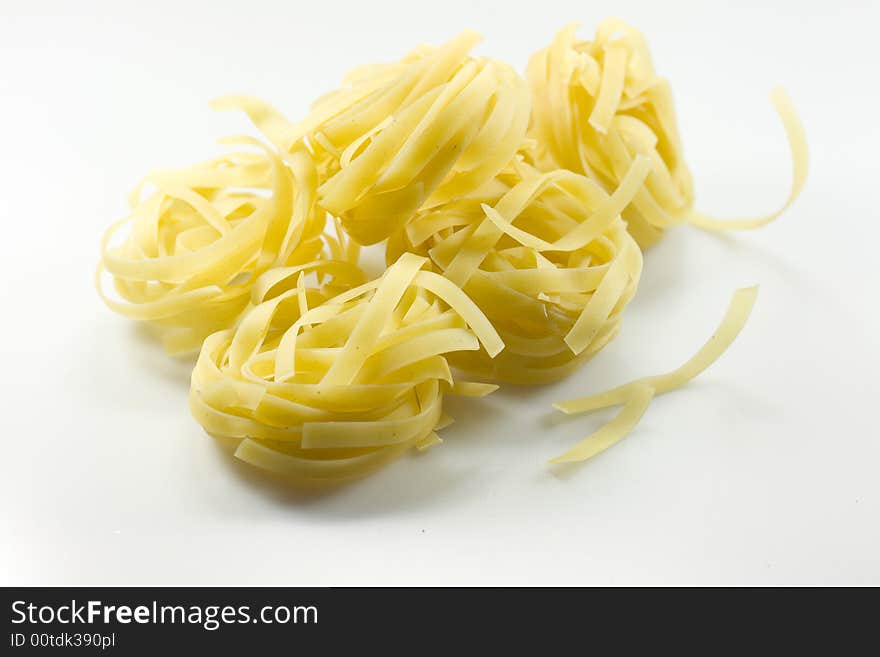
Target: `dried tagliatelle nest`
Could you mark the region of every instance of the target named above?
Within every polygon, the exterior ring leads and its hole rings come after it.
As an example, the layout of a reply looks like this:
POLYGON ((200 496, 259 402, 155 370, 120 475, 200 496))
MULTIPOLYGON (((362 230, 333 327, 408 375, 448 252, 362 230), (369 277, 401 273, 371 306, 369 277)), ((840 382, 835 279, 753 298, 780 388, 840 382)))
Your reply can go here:
POLYGON ((530 96, 525 81, 508 65, 493 59, 470 57, 469 52, 481 39, 475 33, 467 32, 438 48, 421 47, 398 63, 363 67, 350 72, 343 87, 319 99, 303 122, 293 126, 267 104, 251 98, 227 97, 214 104, 220 108, 240 108, 248 112, 255 124, 285 150, 308 144, 322 177, 318 191, 322 207, 341 219, 344 227, 362 245, 381 241, 403 226, 417 210, 469 193, 490 180, 508 163, 524 141, 530 112, 530 96))
POLYGON ((807 176, 807 151, 803 129, 787 96, 779 87, 770 96, 783 122, 791 149, 793 168, 792 189, 783 207, 758 218, 719 220, 694 210, 694 190, 691 175, 684 158, 670 84, 656 73, 646 41, 639 31, 615 18, 601 22, 592 41, 577 41, 575 24, 558 32, 550 45, 533 56, 528 64, 528 80, 532 91, 533 111, 529 134, 534 140, 533 158, 538 166, 547 170, 562 168, 585 174, 610 190, 617 186, 637 156, 651 159, 651 173, 622 215, 642 249, 649 247, 659 239, 663 229, 685 221, 709 229, 751 229, 767 224, 779 216, 800 193, 807 176))
POLYGON ((491 323, 459 288, 440 275, 422 269, 427 260, 406 252, 381 277, 326 300, 305 286, 301 271, 294 286, 291 278, 258 282, 262 301, 247 314, 236 329, 218 332, 206 340, 192 376, 191 410, 210 434, 241 439, 235 454, 247 462, 302 479, 346 479, 366 472, 413 447, 425 448, 439 440, 435 432, 447 421, 441 409, 444 394, 484 395, 498 386, 454 381, 446 356, 452 353, 482 349, 491 357, 504 347, 491 323))
POLYGON ((102 258, 97 274, 98 291, 113 310, 129 318, 150 323, 155 328, 171 353, 197 349, 208 335, 236 324, 249 303, 251 288, 258 275, 275 268, 337 257, 351 263, 357 258, 357 246, 343 234, 325 235, 326 213, 315 205, 317 176, 311 155, 303 149, 281 154, 253 139, 226 140, 253 149, 234 152, 184 169, 161 171, 148 175, 131 196, 131 213, 108 229, 102 247, 102 258), (101 275, 106 270, 112 277, 119 300, 105 294, 101 275), (120 244, 112 244, 116 235, 128 229, 120 244), (144 198, 144 187, 154 187, 153 193, 144 198))
MULTIPOLYGON (((295 122, 268 103, 246 96, 225 96, 214 107, 245 111, 264 139, 227 138, 234 151, 192 167, 150 173, 131 196, 131 213, 108 229, 96 278, 100 294, 114 311, 152 326, 170 352, 199 351, 190 386, 191 413, 209 434, 232 444, 237 458, 298 482, 338 482, 364 475, 413 448, 423 450, 441 442, 438 432, 453 420, 442 411, 445 395, 484 396, 503 384, 543 384, 573 373, 615 337, 643 275, 642 252, 674 224, 687 223, 711 230, 756 228, 778 217, 801 192, 808 170, 804 131, 786 95, 779 89, 771 95, 785 127, 794 166, 791 192, 782 209, 754 219, 717 220, 695 210, 693 182, 685 160, 669 82, 656 75, 646 41, 637 30, 615 19, 601 22, 592 41, 578 41, 575 26, 565 28, 529 61, 526 80, 503 62, 471 54, 480 37, 467 31, 442 46, 421 46, 397 62, 358 67, 295 122), (375 244, 384 249, 387 271, 371 280, 359 265, 360 247, 375 244)), ((667 374, 647 377, 594 396, 556 404, 564 414, 621 406, 618 416, 552 462, 581 462, 614 444, 632 430, 655 396, 684 384, 717 360, 743 328, 756 299, 757 287, 738 289, 717 331, 687 363, 667 374)))
POLYGON ((500 333, 506 348, 494 358, 483 352, 453 355, 451 363, 493 381, 520 383, 546 383, 566 376, 602 347, 617 333, 625 307, 635 293, 642 271, 642 254, 619 215, 640 185, 651 164, 645 158, 635 162, 624 183, 611 196, 589 178, 561 169, 544 174, 518 161, 479 192, 421 212, 389 243, 388 256, 393 259, 400 252, 419 252, 429 257, 433 266, 472 297, 500 333))

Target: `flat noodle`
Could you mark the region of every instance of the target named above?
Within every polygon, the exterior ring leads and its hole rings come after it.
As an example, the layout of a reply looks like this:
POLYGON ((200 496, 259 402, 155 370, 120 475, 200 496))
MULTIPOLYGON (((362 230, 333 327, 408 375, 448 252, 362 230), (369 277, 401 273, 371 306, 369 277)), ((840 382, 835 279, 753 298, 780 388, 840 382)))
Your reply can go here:
POLYGON ((657 241, 665 228, 685 221, 709 230, 745 230, 760 227, 778 218, 800 194, 808 172, 808 157, 805 133, 793 106, 781 87, 770 94, 785 129, 792 160, 793 171, 792 186, 786 203, 777 211, 756 218, 719 220, 695 210, 692 177, 683 157, 671 91, 666 80, 656 75, 648 46, 640 32, 615 18, 600 23, 593 41, 577 41, 574 24, 558 32, 551 45, 535 54, 529 62, 527 77, 532 91, 534 107, 529 133, 536 145, 531 154, 534 163, 547 172, 561 167, 586 175, 610 190, 615 189, 637 156, 648 157, 654 168, 624 215, 629 229, 643 251, 657 241))
POLYGON ((695 355, 679 368, 665 374, 642 378, 611 390, 595 395, 554 404, 555 408, 567 414, 579 414, 623 404, 623 408, 615 418, 562 455, 551 460, 550 463, 567 463, 584 461, 609 448, 629 434, 641 418, 654 396, 679 388, 697 376, 717 360, 729 347, 741 331, 749 317, 757 297, 758 286, 736 290, 719 326, 711 337, 695 355))
POLYGON ((777 210, 766 215, 753 218, 729 219, 720 219, 698 212, 692 212, 688 219, 691 224, 710 230, 749 230, 761 227, 772 222, 788 209, 801 193, 808 175, 809 163, 807 142, 804 128, 788 96, 782 88, 778 86, 771 94, 771 99, 783 123, 791 152, 793 171, 791 190, 784 204, 777 210))

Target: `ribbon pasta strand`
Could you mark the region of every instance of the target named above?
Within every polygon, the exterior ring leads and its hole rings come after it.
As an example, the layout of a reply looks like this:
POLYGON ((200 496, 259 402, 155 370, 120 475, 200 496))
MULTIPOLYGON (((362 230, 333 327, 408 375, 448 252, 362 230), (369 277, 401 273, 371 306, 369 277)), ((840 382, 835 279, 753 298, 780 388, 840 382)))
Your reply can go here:
POLYGON ((623 408, 616 417, 565 453, 551 460, 550 463, 567 463, 584 461, 604 451, 625 437, 637 424, 655 396, 679 388, 697 376, 715 362, 729 347, 741 331, 749 317, 757 297, 758 287, 736 290, 717 330, 696 354, 679 368, 665 374, 643 378, 599 394, 554 404, 556 409, 566 414, 580 414, 623 404, 623 408))

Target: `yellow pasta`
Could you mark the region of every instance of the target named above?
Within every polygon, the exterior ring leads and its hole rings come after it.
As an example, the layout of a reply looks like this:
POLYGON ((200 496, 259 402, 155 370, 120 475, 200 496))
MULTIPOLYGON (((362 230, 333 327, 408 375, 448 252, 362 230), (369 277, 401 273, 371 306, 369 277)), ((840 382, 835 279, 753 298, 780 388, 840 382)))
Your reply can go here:
POLYGON ((235 456, 247 462, 301 482, 338 481, 365 474, 414 447, 425 448, 439 441, 435 432, 450 421, 442 413, 443 394, 484 395, 498 387, 493 385, 454 382, 446 358, 450 352, 484 350, 491 357, 504 348, 498 335, 470 299, 446 279, 423 268, 427 260, 413 254, 404 254, 381 277, 328 299, 305 286, 303 271, 270 271, 255 286, 258 304, 245 315, 237 328, 215 333, 205 341, 192 377, 190 404, 194 416, 211 435, 238 441, 235 456))
MULTIPOLYGON (((242 96, 221 97, 214 108, 243 110, 272 147, 244 136, 226 141, 244 148, 188 168, 150 174, 132 195, 130 215, 106 231, 96 280, 100 295, 113 310, 154 327, 170 352, 200 349, 190 385, 190 412, 209 434, 233 444, 237 458, 300 483, 340 482, 363 475, 413 449, 424 450, 440 442, 438 432, 452 421, 442 410, 445 395, 484 396, 502 383, 541 384, 569 375, 613 339, 642 276, 642 253, 667 227, 684 221, 710 230, 755 228, 775 219, 800 193, 807 174, 807 149, 802 127, 784 92, 772 94, 788 136, 794 170, 791 194, 782 209, 763 217, 722 221, 694 211, 694 190, 682 150, 669 84, 656 74, 642 34, 618 20, 602 22, 593 41, 577 41, 573 25, 559 32, 549 47, 531 57, 526 81, 504 63, 470 54, 480 37, 469 31, 438 47, 421 46, 398 62, 360 67, 349 73, 342 87, 320 98, 302 121, 293 122, 264 101, 242 96), (387 270, 370 282, 358 265, 360 245, 384 243, 387 270), (485 382, 456 380, 453 367, 485 382), (115 295, 103 291, 106 277, 112 278, 115 295)), ((738 290, 716 334, 689 362, 668 374, 644 378, 601 394, 555 405, 566 414, 622 405, 619 415, 552 463, 580 462, 614 445, 635 427, 654 397, 696 377, 727 349, 749 316, 758 288, 738 290)))
POLYGON ((692 179, 683 155, 669 82, 656 75, 648 47, 640 32, 619 20, 609 19, 600 23, 593 41, 577 41, 575 24, 559 31, 550 46, 531 57, 527 72, 534 104, 529 134, 536 145, 532 155, 537 165, 546 170, 563 168, 587 175, 609 189, 615 189, 637 155, 649 158, 654 166, 643 187, 623 214, 633 235, 644 250, 658 240, 664 228, 686 221, 709 229, 752 229, 774 220, 796 199, 805 183, 808 167, 807 147, 802 125, 785 93, 779 88, 770 95, 784 125, 791 152, 793 167, 792 188, 783 207, 762 217, 723 221, 695 211, 692 179))
POLYGON ((682 366, 665 374, 643 378, 596 395, 554 404, 555 408, 567 414, 579 414, 619 405, 624 405, 617 416, 567 452, 554 459, 550 463, 568 463, 584 461, 604 451, 626 436, 638 423, 654 396, 679 388, 697 376, 717 360, 727 349, 745 325, 757 297, 758 287, 737 289, 717 330, 698 352, 682 366))
POLYGON ((467 55, 481 38, 473 32, 466 32, 438 48, 421 47, 398 63, 363 67, 349 73, 344 87, 318 100, 305 120, 294 126, 269 105, 250 97, 223 97, 214 105, 221 108, 240 108, 248 112, 255 125, 284 151, 306 143, 315 155, 321 177, 319 204, 341 220, 347 232, 361 244, 373 244, 386 238, 402 226, 420 207, 436 205, 474 191, 492 179, 508 163, 524 142, 531 104, 526 82, 509 66, 494 60, 467 55))
POLYGON ((641 253, 619 215, 638 189, 651 166, 647 159, 637 159, 617 190, 611 195, 590 179, 561 169, 546 174, 517 161, 490 185, 479 192, 419 213, 388 245, 388 257, 392 260, 404 251, 417 252, 429 257, 434 267, 473 298, 498 331, 507 346, 503 353, 491 360, 484 352, 457 353, 449 357, 453 365, 493 381, 519 383, 545 383, 566 376, 615 336, 625 307, 637 289, 642 267, 641 253))
POLYGON ((315 207, 317 177, 311 156, 302 148, 283 157, 249 137, 226 140, 227 143, 256 147, 257 151, 239 151, 183 169, 156 172, 148 176, 131 195, 132 214, 110 227, 105 235, 95 284, 109 307, 130 319, 148 322, 157 329, 169 352, 195 351, 207 335, 234 325, 249 303, 252 282, 263 272, 274 267, 301 264, 327 258, 355 262, 358 248, 342 235, 323 235, 327 216, 315 207), (111 274, 120 301, 103 292, 102 272, 111 274), (127 228, 123 242, 112 245, 116 233, 127 228), (143 187, 154 186, 155 192, 143 199, 143 187))

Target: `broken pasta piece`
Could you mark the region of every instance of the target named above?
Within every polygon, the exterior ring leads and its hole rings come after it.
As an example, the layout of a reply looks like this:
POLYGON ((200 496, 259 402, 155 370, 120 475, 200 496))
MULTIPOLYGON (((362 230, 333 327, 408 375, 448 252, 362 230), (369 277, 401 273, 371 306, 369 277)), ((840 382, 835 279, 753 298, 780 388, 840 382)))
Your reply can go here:
POLYGON ((439 441, 435 431, 450 422, 442 413, 443 394, 486 395, 498 386, 454 383, 445 357, 452 352, 484 349, 490 358, 505 346, 482 313, 462 291, 437 274, 423 270, 426 259, 405 253, 382 277, 312 306, 315 293, 305 288, 301 272, 269 272, 256 286, 263 300, 245 315, 237 329, 218 332, 206 339, 192 377, 190 400, 192 413, 209 434, 239 441, 234 455, 247 462, 303 482, 343 480, 363 475, 414 447, 424 448, 439 441))
POLYGON ((661 238, 663 228, 686 221, 711 230, 756 228, 776 219, 798 197, 807 176, 808 160, 805 133, 790 101, 780 88, 770 95, 786 131, 794 169, 790 196, 779 210, 758 218, 719 220, 694 210, 694 191, 690 172, 684 160, 669 82, 656 75, 646 41, 640 32, 619 20, 609 19, 600 23, 593 41, 576 41, 576 24, 560 30, 549 47, 536 53, 529 62, 527 77, 532 90, 534 107, 529 135, 537 145, 532 154, 537 165, 546 170, 562 167, 589 176, 610 190, 616 187, 637 155, 651 158, 652 170, 630 207, 623 212, 629 229, 643 250, 661 238))
MULTIPOLYGON (((252 284, 261 273, 276 266, 303 264, 328 257, 356 262, 358 254, 343 237, 322 236, 326 220, 324 212, 314 207, 317 180, 312 158, 303 148, 282 158, 268 147, 248 138, 235 138, 224 142, 254 146, 259 150, 236 152, 183 169, 156 172, 148 176, 131 196, 132 213, 106 231, 95 283, 108 307, 129 318, 144 321, 156 328, 169 352, 195 351, 208 334, 233 326, 248 305, 252 284), (102 275, 106 270, 111 276, 120 301, 104 293, 102 275), (116 234, 125 227, 128 231, 120 245, 111 245, 116 234), (153 194, 142 200, 144 186, 156 187, 153 194)), ((346 284, 361 283, 358 275, 346 284)))
POLYGON ((420 213, 389 244, 389 259, 406 250, 428 255, 434 267, 473 298, 504 340, 507 349, 493 360, 480 351, 450 355, 451 364, 493 381, 527 384, 551 382, 569 374, 616 335, 625 308, 637 289, 642 267, 642 254, 619 215, 638 189, 651 166, 647 159, 639 158, 612 195, 586 177, 562 169, 545 174, 521 162, 514 162, 493 184, 477 193, 420 213))
POLYGON ((362 67, 348 74, 345 86, 317 100, 306 120, 295 126, 270 106, 253 98, 227 97, 216 101, 215 107, 244 109, 258 128, 284 150, 305 142, 316 156, 321 183, 318 192, 320 205, 341 219, 346 231, 363 245, 379 242, 401 227, 421 207, 435 205, 473 191, 493 178, 511 159, 524 142, 530 110, 530 98, 526 82, 509 66, 495 60, 468 56, 481 37, 467 31, 441 47, 421 47, 398 63, 362 67))
POLYGON ((554 459, 550 463, 567 463, 584 461, 604 451, 626 436, 638 423, 654 396, 679 388, 697 376, 711 365, 728 349, 745 325, 757 297, 758 287, 736 290, 721 323, 713 335, 695 355, 679 368, 665 374, 640 379, 597 395, 554 404, 555 408, 567 414, 579 414, 619 405, 624 405, 617 416, 567 452, 554 459))

